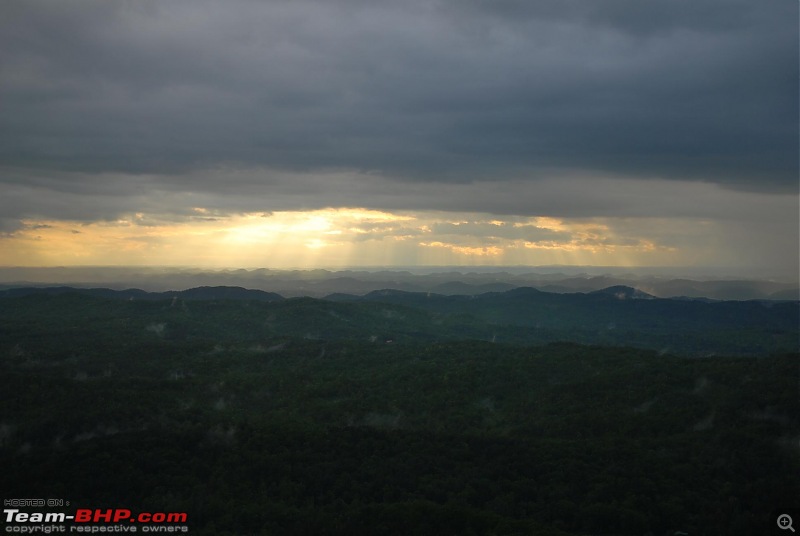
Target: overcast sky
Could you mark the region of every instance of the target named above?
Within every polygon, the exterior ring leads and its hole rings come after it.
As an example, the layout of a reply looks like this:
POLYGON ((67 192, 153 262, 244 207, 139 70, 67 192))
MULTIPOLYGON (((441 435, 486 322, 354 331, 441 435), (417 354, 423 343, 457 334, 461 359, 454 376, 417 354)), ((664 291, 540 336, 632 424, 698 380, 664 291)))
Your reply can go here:
POLYGON ((457 263, 707 264, 797 273, 798 253, 798 1, 794 0, 571 0, 247 1, 74 1, 4 0, 0 5, 0 248, 4 264, 205 264, 211 261, 178 246, 226 248, 227 259, 212 264, 269 265, 275 255, 230 254, 243 248, 307 248, 315 254, 286 255, 283 265, 457 263))

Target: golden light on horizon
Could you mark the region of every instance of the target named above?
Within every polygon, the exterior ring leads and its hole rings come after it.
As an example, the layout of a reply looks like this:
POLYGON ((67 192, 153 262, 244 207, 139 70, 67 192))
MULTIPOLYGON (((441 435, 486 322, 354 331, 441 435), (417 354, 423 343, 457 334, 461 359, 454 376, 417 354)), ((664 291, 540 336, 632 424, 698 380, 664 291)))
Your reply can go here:
POLYGON ((495 246, 461 246, 445 243, 438 241, 432 242, 420 242, 419 245, 423 247, 432 248, 442 248, 447 249, 455 253, 468 256, 487 257, 495 257, 503 254, 505 249, 495 246))
POLYGON ((111 221, 82 222, 43 220, 26 220, 22 229, 0 238, 0 251, 5 265, 139 265, 233 267, 294 267, 391 265, 395 264, 446 265, 598 264, 609 265, 631 265, 662 261, 677 251, 645 236, 620 235, 608 221, 575 221, 546 217, 501 217, 482 214, 458 214, 434 212, 393 212, 359 208, 332 208, 313 210, 226 214, 204 207, 193 207, 189 214, 168 217, 137 212, 111 221))

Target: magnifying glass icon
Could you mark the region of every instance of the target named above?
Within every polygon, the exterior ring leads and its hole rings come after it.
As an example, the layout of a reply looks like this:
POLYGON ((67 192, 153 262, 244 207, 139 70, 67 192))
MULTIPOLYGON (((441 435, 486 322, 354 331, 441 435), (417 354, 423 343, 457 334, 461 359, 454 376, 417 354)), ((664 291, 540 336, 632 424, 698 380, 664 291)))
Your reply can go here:
POLYGON ((792 531, 794 533, 795 531, 792 525, 793 521, 791 517, 787 514, 781 514, 777 519, 777 524, 780 529, 785 530, 787 529, 792 531))

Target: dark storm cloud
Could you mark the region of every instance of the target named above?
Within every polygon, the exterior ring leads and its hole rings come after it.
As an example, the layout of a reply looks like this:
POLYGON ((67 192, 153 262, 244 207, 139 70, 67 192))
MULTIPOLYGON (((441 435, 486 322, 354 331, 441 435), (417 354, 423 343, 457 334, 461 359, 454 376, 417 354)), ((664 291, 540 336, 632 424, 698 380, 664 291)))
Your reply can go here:
MULTIPOLYGON (((133 212, 150 216, 134 220, 142 226, 147 219, 159 222, 194 220, 211 217, 223 219, 234 214, 360 206, 401 213, 407 210, 487 213, 499 216, 501 220, 515 222, 514 216, 548 216, 566 218, 604 217, 621 218, 669 218, 694 220, 735 221, 752 226, 775 221, 796 237, 797 201, 795 196, 721 189, 711 183, 676 181, 645 181, 597 176, 530 180, 449 183, 445 182, 420 182, 413 185, 379 176, 348 173, 300 173, 259 169, 248 170, 217 169, 190 173, 180 176, 45 172, 30 176, 26 182, 20 172, 5 175, 15 182, 2 185, 0 212, 4 219, 0 232, 10 232, 21 227, 20 219, 60 219, 82 221, 128 219, 133 212)), ((497 232, 497 227, 486 227, 483 232, 497 232)))
MULTIPOLYGON (((7 199, 33 192, 59 192, 62 197, 37 201, 41 214, 66 217, 74 213, 108 218, 130 206, 186 212, 192 200, 176 201, 177 193, 239 195, 230 208, 249 208, 248 194, 266 196, 261 205, 293 204, 295 208, 365 204, 390 208, 474 209, 475 200, 459 196, 431 201, 408 191, 402 208, 380 197, 387 184, 451 183, 477 181, 552 181, 564 176, 654 178, 713 182, 741 190, 795 191, 797 182, 798 50, 796 1, 520 1, 398 2, 326 1, 130 2, 9 0, 0 5, 0 176, 7 199), (153 192, 175 194, 154 200, 153 192)), ((524 214, 511 194, 480 210, 524 214)), ((572 212, 614 210, 588 202, 569 208, 572 212)))

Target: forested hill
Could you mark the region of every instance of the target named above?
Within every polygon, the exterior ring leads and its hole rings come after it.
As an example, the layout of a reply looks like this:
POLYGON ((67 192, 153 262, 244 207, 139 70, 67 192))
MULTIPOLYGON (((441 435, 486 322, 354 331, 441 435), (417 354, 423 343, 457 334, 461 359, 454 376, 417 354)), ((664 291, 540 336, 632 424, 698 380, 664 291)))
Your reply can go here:
POLYGON ((0 299, 0 464, 8 497, 62 497, 84 508, 126 508, 147 512, 187 512, 190 533, 205 535, 537 535, 541 536, 719 534, 742 536, 767 533, 776 523, 769 513, 799 497, 797 303, 719 302, 652 299, 630 288, 613 288, 597 293, 559 296, 524 288, 470 298, 385 291, 341 301, 306 298, 263 300, 243 289, 209 289, 147 297, 126 291, 39 291, 0 299), (592 342, 596 347, 555 341, 592 342))
POLYGON ((523 288, 471 296, 454 296, 386 290, 373 292, 363 296, 333 295, 325 299, 303 298, 284 299, 277 294, 234 287, 206 287, 152 294, 140 290, 74 289, 67 287, 4 290, 0 294, 0 317, 11 323, 27 316, 68 324, 81 314, 92 315, 100 329, 149 330, 160 337, 181 340, 197 340, 212 336, 228 339, 260 340, 283 335, 321 340, 351 340, 400 343, 454 340, 480 340, 519 345, 542 344, 561 341, 610 346, 630 346, 683 355, 761 355, 798 350, 799 301, 720 301, 658 299, 633 288, 618 286, 590 293, 558 294, 523 288))
POLYGON ((692 299, 660 299, 631 287, 616 286, 593 292, 564 294, 544 292, 532 288, 522 287, 503 292, 494 292, 477 295, 445 295, 387 290, 373 292, 361 297, 334 294, 326 299, 338 301, 365 301, 398 304, 443 313, 455 312, 473 314, 488 321, 500 324, 565 326, 577 327, 586 326, 609 327, 609 323, 620 321, 650 323, 657 319, 666 325, 678 325, 700 322, 706 325, 740 327, 778 322, 776 325, 794 326, 798 323, 798 301, 723 301, 692 299))
POLYGON ((797 354, 759 358, 677 358, 640 350, 555 344, 532 348, 473 341, 402 345, 276 338, 257 342, 205 334, 205 340, 180 340, 158 335, 158 326, 135 330, 114 310, 107 324, 88 303, 122 304, 73 295, 73 317, 60 324, 28 315, 0 331, 0 463, 4 469, 4 488, 11 497, 61 496, 83 507, 188 512, 191 534, 297 534, 339 536, 471 535, 543 536, 717 534, 744 536, 767 533, 774 524, 768 513, 798 497, 798 439, 797 354))

